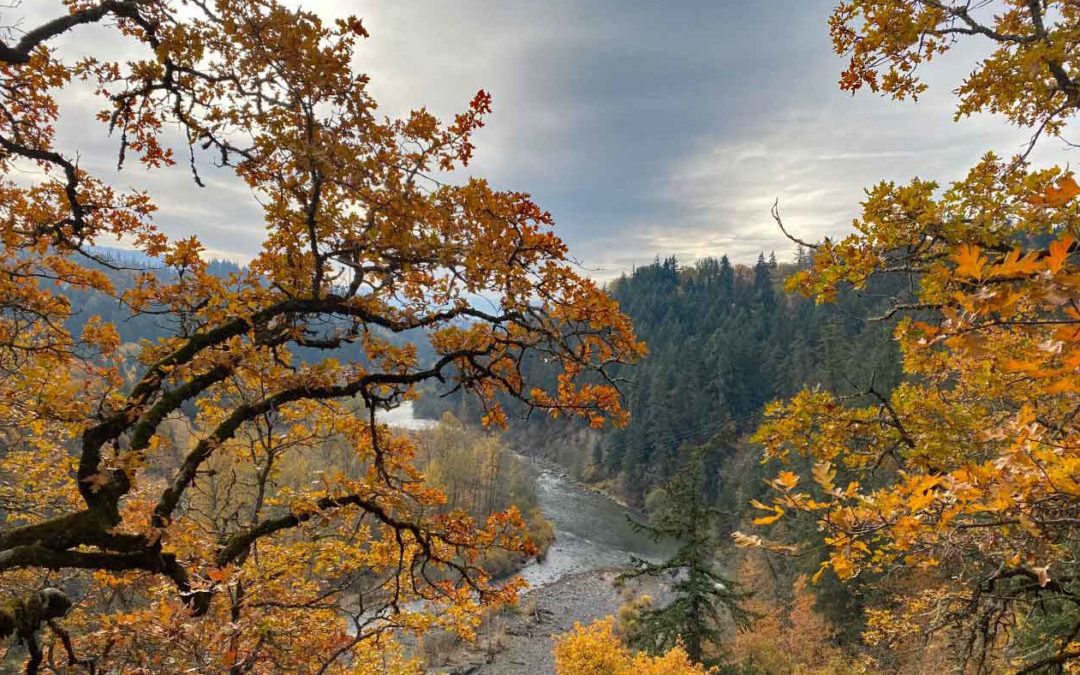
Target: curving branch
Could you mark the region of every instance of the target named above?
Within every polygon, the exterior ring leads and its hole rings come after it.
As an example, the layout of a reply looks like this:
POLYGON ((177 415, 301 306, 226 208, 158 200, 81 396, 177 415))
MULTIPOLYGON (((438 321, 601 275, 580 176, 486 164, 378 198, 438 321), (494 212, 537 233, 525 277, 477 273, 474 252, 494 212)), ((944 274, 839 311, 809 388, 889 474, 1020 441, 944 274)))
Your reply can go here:
POLYGON ((403 556, 408 545, 401 533, 408 533, 412 542, 421 549, 420 561, 414 558, 411 564, 414 568, 432 562, 455 570, 462 580, 476 591, 483 593, 484 589, 475 583, 473 576, 478 570, 435 552, 438 543, 449 544, 456 552, 469 546, 469 542, 452 539, 447 534, 411 521, 395 517, 375 499, 353 494, 336 497, 323 497, 315 503, 316 510, 290 514, 266 520, 245 531, 234 534, 228 538, 216 555, 216 564, 221 568, 246 557, 250 549, 258 539, 289 529, 294 528, 329 510, 352 506, 357 507, 394 530, 397 542, 403 556))
POLYGON ((1041 39, 1038 35, 1030 34, 1023 34, 1002 33, 974 20, 969 11, 969 6, 949 5, 939 0, 919 0, 921 4, 944 12, 953 18, 961 21, 965 27, 955 27, 933 31, 937 34, 946 35, 952 34, 973 35, 981 35, 998 42, 1006 42, 1018 44, 1031 44, 1041 39))
POLYGON ((787 238, 795 243, 807 248, 815 250, 819 248, 818 244, 809 243, 790 234, 785 227, 780 215, 778 206, 779 202, 779 198, 777 198, 771 208, 770 213, 782 232, 787 238))
POLYGON ((53 19, 26 33, 16 45, 7 45, 0 41, 0 62, 12 64, 22 64, 28 62, 34 49, 46 42, 77 26, 98 22, 110 14, 130 18, 138 18, 138 0, 101 0, 100 4, 53 19))

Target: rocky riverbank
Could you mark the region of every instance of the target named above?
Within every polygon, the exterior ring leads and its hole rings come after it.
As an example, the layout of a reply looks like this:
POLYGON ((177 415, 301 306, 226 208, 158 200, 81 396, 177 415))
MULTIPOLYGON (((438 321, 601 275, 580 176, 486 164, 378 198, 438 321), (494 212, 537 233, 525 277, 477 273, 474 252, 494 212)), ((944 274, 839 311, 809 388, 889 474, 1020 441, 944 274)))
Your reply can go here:
POLYGON ((574 573, 523 594, 516 612, 508 612, 492 620, 489 632, 456 656, 453 663, 430 669, 429 672, 463 675, 513 675, 524 673, 543 675, 554 673, 553 636, 572 630, 575 622, 586 624, 613 614, 631 599, 647 593, 658 603, 667 602, 668 590, 666 584, 652 579, 636 580, 619 587, 614 584, 618 571, 615 567, 574 573))

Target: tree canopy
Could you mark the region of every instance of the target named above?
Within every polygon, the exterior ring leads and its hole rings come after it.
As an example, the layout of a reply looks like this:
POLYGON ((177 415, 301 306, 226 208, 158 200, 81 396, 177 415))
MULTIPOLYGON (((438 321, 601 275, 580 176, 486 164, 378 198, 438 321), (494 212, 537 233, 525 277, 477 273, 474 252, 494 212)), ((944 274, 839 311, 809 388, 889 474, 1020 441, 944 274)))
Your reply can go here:
POLYGON ((446 626, 468 633, 481 606, 512 600, 517 584, 493 585, 476 561, 493 546, 527 552, 521 517, 513 508, 478 523, 465 511, 440 509, 444 499, 413 466, 414 442, 379 425, 375 412, 411 399, 414 386, 431 379, 489 401, 487 423, 502 424, 497 392, 554 415, 580 415, 596 426, 626 419, 606 371, 644 352, 613 300, 574 270, 547 214, 524 193, 498 190, 480 177, 454 182, 454 171, 468 164, 492 98, 483 90, 447 125, 422 108, 401 119, 380 118, 365 75, 352 67, 366 28, 353 16, 330 23, 272 0, 69 0, 68 11, 0 45, 0 514, 0 638, 14 634, 27 646, 27 672, 65 661, 98 670, 149 668, 211 672, 360 671, 389 662, 386 629, 446 626), (89 173, 57 138, 58 92, 75 88, 100 101, 96 128, 116 139, 119 169, 135 161, 150 170, 183 172, 202 185, 200 167, 212 162, 243 180, 263 209, 267 236, 251 264, 224 277, 214 274, 196 237, 169 239, 156 228, 153 195, 114 188, 116 175, 89 173), (115 325, 93 318, 75 335, 66 327, 76 308, 63 291, 74 288, 107 294, 135 315, 153 315, 168 331, 131 354, 121 353, 115 325), (162 262, 166 271, 136 273, 132 285, 115 287, 94 245, 117 239, 162 262), (56 46, 59 35, 95 23, 130 43, 137 56, 125 61, 107 61, 77 42, 56 46), (561 365, 562 374, 551 388, 535 387, 521 375, 520 364, 532 352, 561 365), (422 363, 415 347, 390 338, 407 331, 424 336, 435 356, 422 363), (363 359, 335 359, 346 344, 362 351, 363 359), (439 612, 426 612, 414 599, 437 603, 439 612), (306 639, 291 639, 302 624, 306 639))

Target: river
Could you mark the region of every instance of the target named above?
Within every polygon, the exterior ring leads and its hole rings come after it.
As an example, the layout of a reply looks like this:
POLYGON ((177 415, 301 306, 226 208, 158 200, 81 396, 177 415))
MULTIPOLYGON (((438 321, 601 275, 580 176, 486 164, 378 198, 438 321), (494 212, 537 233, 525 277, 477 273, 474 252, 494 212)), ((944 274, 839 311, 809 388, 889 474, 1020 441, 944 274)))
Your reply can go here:
MULTIPOLYGON (((484 652, 485 639, 445 656, 445 660, 429 663, 425 673, 472 673, 476 675, 518 675, 523 672, 554 674, 553 636, 571 630, 576 622, 587 625, 603 617, 616 614, 629 595, 613 583, 616 577, 611 568, 626 567, 634 557, 655 561, 669 557, 675 550, 675 543, 668 541, 657 543, 632 528, 628 518, 640 516, 609 498, 574 480, 557 466, 529 458, 519 450, 518 455, 533 478, 539 508, 553 526, 555 537, 543 561, 529 562, 519 574, 531 587, 521 601, 533 609, 529 612, 513 615, 495 632, 501 635, 497 653, 484 652)), ((436 422, 414 417, 410 401, 379 417, 396 428, 414 430, 429 428, 436 422)), ((661 580, 647 579, 631 582, 630 595, 646 594, 661 600, 667 593, 667 586, 661 580)))
MULTIPOLYGON (((533 474, 540 509, 554 527, 555 539, 543 561, 530 563, 519 574, 533 589, 552 583, 570 574, 593 570, 628 565, 632 556, 655 561, 668 556, 675 551, 673 542, 654 543, 647 535, 633 531, 627 516, 641 517, 605 496, 578 483, 556 468, 522 457, 533 474)), ((418 419, 413 415, 411 401, 381 416, 381 420, 392 426, 415 430, 433 426, 434 420, 418 419)))
POLYGON ((572 573, 628 565, 632 556, 653 561, 664 558, 675 551, 672 542, 654 542, 647 536, 633 530, 627 517, 641 517, 610 499, 571 480, 558 470, 542 468, 523 457, 536 471, 535 483, 540 510, 553 525, 556 537, 542 562, 531 563, 520 572, 521 576, 532 587, 544 586, 572 573))

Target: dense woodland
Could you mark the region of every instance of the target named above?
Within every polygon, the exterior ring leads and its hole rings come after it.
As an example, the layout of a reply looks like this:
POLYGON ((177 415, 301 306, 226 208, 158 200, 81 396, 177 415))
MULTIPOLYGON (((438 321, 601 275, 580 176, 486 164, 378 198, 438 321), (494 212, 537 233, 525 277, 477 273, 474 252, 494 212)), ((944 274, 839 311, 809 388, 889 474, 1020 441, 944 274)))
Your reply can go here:
MULTIPOLYGON (((862 290, 846 289, 834 303, 821 304, 782 289, 786 277, 811 265, 810 255, 800 247, 791 257, 794 262, 778 263, 775 254, 762 254, 754 265, 731 264, 727 257, 705 259, 683 266, 673 256, 639 268, 613 281, 607 289, 630 318, 650 351, 637 365, 616 372, 631 415, 627 427, 597 434, 582 426, 572 429, 507 401, 507 409, 528 420, 507 430, 510 440, 521 453, 539 453, 559 461, 590 481, 607 481, 621 498, 642 505, 649 491, 665 483, 680 466, 688 450, 719 435, 731 440, 750 434, 768 402, 793 395, 805 386, 818 386, 841 395, 864 395, 871 389, 886 395, 901 378, 899 351, 890 336, 896 322, 878 317, 885 313, 895 280, 881 280, 862 290)), ((435 417, 448 408, 479 422, 484 411, 472 401, 461 396, 440 398, 434 388, 416 404, 417 413, 435 417)), ((540 380, 554 380, 555 370, 535 361, 529 374, 540 380)), ((712 498, 721 499, 718 478, 712 481, 712 498)))
MULTIPOLYGON (((152 343, 179 329, 175 317, 165 314, 133 312, 130 306, 113 295, 88 287, 59 284, 56 291, 71 303, 73 311, 66 321, 66 327, 73 332, 80 332, 92 316, 114 325, 122 348, 134 358, 140 345, 145 342, 152 343)), ((174 271, 159 258, 144 255, 132 250, 112 247, 93 247, 89 252, 94 258, 87 263, 88 268, 105 276, 119 293, 129 292, 138 286, 143 275, 150 275, 164 282, 174 281, 174 271)), ((373 325, 370 329, 396 346, 411 344, 416 347, 422 361, 429 364, 434 360, 434 353, 427 341, 411 335, 408 330, 399 335, 373 325)), ((244 273, 245 267, 233 261, 213 258, 207 261, 206 274, 225 283, 244 273)), ((367 361, 366 352, 356 343, 344 343, 331 350, 340 360, 367 361)), ((322 357, 319 350, 297 345, 289 345, 288 350, 300 360, 314 361, 322 357)))

